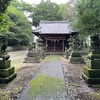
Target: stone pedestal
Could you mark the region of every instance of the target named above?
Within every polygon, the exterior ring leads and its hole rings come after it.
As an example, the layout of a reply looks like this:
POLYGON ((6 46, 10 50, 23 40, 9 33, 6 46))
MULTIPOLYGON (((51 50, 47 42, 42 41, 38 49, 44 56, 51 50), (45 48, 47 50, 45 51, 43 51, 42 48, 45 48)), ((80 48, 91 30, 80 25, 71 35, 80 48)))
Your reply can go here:
POLYGON ((30 52, 27 54, 27 58, 26 56, 24 63, 34 63, 37 62, 35 63, 40 62, 40 56, 36 53, 38 52, 30 52))
POLYGON ((89 84, 100 84, 100 53, 91 53, 87 56, 86 63, 87 66, 84 66, 84 70, 82 74, 83 79, 89 84))
POLYGON ((0 83, 8 83, 13 80, 16 76, 16 74, 14 70, 14 67, 11 67, 11 61, 9 60, 0 60, 0 83))
POLYGON ((81 54, 77 51, 72 51, 69 57, 69 61, 72 63, 84 63, 84 58, 82 58, 81 54))

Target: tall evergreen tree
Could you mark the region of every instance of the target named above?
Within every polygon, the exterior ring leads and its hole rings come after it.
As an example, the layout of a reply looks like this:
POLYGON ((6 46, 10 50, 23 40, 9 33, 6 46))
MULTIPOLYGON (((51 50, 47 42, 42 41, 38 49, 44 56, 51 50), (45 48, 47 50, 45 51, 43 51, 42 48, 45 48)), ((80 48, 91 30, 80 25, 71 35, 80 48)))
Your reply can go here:
POLYGON ((81 35, 86 36, 84 35, 89 35, 95 33, 99 33, 100 31, 100 0, 78 0, 76 7, 76 9, 77 13, 76 18, 73 23, 73 26, 79 31, 81 35))
POLYGON ((0 0, 0 36, 2 32, 3 35, 6 31, 7 29, 7 21, 5 20, 6 16, 6 10, 11 0, 0 0))
POLYGON ((58 14, 59 9, 59 5, 50 1, 51 0, 47 0, 46 2, 43 0, 39 3, 41 4, 36 5, 34 8, 34 13, 32 14, 33 24, 33 25, 37 27, 41 19, 42 20, 51 20, 49 21, 58 20, 62 20, 62 16, 59 12, 58 14))
POLYGON ((29 21, 27 19, 24 14, 15 7, 12 5, 11 4, 8 8, 8 15, 7 19, 9 23, 9 27, 7 33, 5 34, 9 37, 8 41, 8 45, 13 46, 19 45, 20 47, 20 45, 23 46, 27 46, 28 45, 30 40, 31 40, 32 35, 31 30, 31 25, 29 21))

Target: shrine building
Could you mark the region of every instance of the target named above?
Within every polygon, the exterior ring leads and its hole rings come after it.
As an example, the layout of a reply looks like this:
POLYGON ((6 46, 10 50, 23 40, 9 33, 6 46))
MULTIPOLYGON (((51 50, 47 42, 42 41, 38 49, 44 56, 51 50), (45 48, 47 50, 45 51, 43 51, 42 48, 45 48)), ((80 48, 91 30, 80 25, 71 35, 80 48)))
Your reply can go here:
POLYGON ((45 47, 45 51, 48 52, 62 52, 62 54, 65 50, 65 46, 67 48, 69 48, 68 42, 67 40, 69 39, 70 35, 73 35, 78 33, 70 27, 70 23, 67 21, 40 21, 39 26, 38 28, 32 31, 33 34, 42 39, 42 47, 45 47))

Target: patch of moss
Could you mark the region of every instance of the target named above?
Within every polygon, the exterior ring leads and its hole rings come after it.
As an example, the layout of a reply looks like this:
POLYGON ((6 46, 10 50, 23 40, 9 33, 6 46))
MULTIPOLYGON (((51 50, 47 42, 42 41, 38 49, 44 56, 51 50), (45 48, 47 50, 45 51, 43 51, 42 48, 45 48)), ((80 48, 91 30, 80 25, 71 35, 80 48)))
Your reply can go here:
POLYGON ((69 83, 70 86, 78 87, 78 84, 73 82, 69 83))
POLYGON ((30 81, 30 88, 28 92, 30 96, 31 95, 34 94, 34 96, 37 96, 39 89, 45 76, 43 75, 39 75, 41 76, 38 76, 30 81))
POLYGON ((55 78, 48 76, 46 76, 42 74, 38 76, 30 81, 30 87, 28 92, 29 96, 35 95, 34 96, 36 97, 38 95, 44 95, 48 96, 51 95, 55 96, 59 91, 60 95, 62 93, 66 90, 66 86, 63 84, 62 83, 61 79, 59 78, 55 78))
POLYGON ((92 92, 88 94, 92 99, 93 97, 93 100, 100 100, 100 93, 94 92, 92 92))
POLYGON ((47 61, 56 61, 60 60, 60 56, 58 55, 51 55, 47 57, 47 61))
POLYGON ((6 94, 6 93, 0 91, 0 100, 8 100, 8 98, 6 94))

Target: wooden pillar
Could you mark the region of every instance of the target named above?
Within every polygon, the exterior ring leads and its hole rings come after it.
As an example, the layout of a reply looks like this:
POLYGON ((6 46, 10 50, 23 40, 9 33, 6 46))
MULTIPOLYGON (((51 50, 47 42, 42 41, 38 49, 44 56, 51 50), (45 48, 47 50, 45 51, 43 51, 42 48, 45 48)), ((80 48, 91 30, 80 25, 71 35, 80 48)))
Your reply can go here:
POLYGON ((48 51, 48 47, 47 38, 46 41, 46 53, 48 51))
POLYGON ((55 44, 56 40, 54 40, 54 53, 55 51, 56 47, 55 49, 55 44))
POLYGON ((63 39, 62 46, 62 50, 64 53, 64 41, 63 39))

